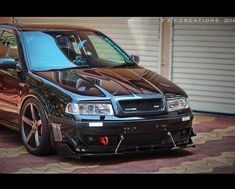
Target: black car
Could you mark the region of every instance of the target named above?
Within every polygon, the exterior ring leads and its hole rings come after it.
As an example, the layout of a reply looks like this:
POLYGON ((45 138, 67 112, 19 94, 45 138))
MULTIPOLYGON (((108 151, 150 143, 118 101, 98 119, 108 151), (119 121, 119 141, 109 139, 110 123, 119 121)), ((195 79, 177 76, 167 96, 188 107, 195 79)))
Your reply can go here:
POLYGON ((192 122, 193 116, 188 101, 187 94, 179 87, 158 74, 138 65, 139 59, 136 55, 130 56, 109 38, 100 32, 92 29, 74 26, 58 25, 0 24, 0 123, 13 129, 20 131, 25 146, 30 153, 37 155, 49 154, 54 151, 61 155, 69 157, 78 157, 92 155, 102 155, 123 154, 137 152, 178 149, 194 146, 190 137, 195 135, 192 128, 192 122))

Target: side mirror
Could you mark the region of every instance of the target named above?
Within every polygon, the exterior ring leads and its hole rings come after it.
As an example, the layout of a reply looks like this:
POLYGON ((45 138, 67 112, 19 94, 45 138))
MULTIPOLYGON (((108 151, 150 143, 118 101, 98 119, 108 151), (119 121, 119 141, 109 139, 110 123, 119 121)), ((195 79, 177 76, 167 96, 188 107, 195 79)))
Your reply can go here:
POLYGON ((12 58, 0 58, 0 68, 7 69, 8 68, 15 69, 16 67, 16 63, 17 65, 16 61, 12 58))
POLYGON ((14 60, 16 59, 10 58, 0 58, 0 70, 1 68, 4 69, 16 69, 17 72, 20 72, 21 68, 19 64, 14 60))
POLYGON ((140 60, 139 56, 133 55, 131 55, 132 60, 137 64, 141 61, 140 60))

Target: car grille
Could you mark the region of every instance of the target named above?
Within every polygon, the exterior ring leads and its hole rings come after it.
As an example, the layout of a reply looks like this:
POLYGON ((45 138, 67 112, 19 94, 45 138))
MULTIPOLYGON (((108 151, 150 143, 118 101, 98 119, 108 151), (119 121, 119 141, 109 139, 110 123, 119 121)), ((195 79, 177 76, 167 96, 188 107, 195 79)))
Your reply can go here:
POLYGON ((142 99, 138 100, 123 100, 119 101, 120 106, 123 112, 128 113, 132 113, 139 112, 137 113, 146 112, 157 112, 162 111, 163 107, 162 99, 147 99, 143 100, 142 99))

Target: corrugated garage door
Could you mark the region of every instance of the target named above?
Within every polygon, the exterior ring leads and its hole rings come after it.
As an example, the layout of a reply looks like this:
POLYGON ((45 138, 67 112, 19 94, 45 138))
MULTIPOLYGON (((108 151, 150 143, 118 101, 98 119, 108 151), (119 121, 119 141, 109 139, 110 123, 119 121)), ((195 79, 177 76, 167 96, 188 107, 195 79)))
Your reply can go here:
POLYGON ((159 59, 160 51, 159 53, 160 39, 160 17, 16 17, 14 18, 17 22, 32 23, 56 23, 74 24, 94 28, 99 30, 107 35, 120 45, 128 54, 132 55, 138 55, 141 60, 140 65, 150 69, 159 73, 160 68, 159 63, 159 59))
POLYGON ((172 80, 184 89, 185 89, 190 98, 191 106, 194 110, 203 111, 227 113, 235 114, 235 22, 231 23, 224 23, 225 19, 220 17, 219 23, 213 22, 215 23, 186 23, 178 18, 174 18, 173 25, 172 63, 172 80))

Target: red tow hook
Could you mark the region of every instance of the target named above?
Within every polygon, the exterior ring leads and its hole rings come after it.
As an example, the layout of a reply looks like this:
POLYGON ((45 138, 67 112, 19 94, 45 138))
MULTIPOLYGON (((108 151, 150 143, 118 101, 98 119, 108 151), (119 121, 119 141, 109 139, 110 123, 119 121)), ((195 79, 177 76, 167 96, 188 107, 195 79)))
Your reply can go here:
POLYGON ((108 146, 109 141, 107 136, 101 136, 98 138, 98 142, 99 142, 106 146, 107 144, 108 146))

